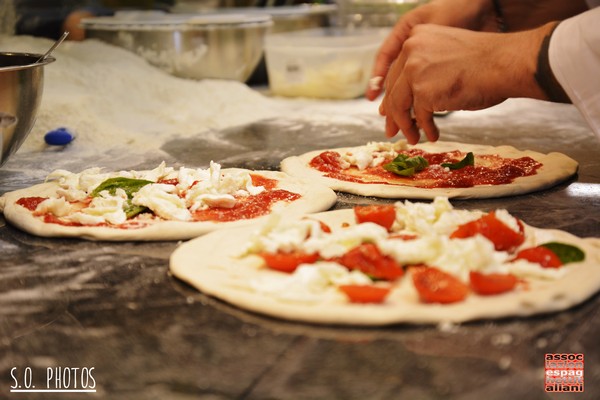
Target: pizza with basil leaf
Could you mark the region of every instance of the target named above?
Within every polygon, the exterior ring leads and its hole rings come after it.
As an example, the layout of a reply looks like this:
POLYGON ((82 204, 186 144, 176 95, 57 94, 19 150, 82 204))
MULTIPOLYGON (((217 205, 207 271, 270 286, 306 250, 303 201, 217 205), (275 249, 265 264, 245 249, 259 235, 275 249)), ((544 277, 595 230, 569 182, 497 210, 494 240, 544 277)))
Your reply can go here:
POLYGON ((388 205, 372 205, 325 212, 297 218, 286 218, 275 213, 263 224, 214 232, 180 245, 171 256, 170 269, 173 275, 203 292, 246 310, 284 319, 313 323, 374 326, 402 323, 424 324, 457 323, 471 320, 526 316, 564 310, 581 303, 600 290, 600 238, 579 238, 563 231, 534 228, 504 210, 474 211, 455 209, 446 198, 438 197, 430 203, 399 202, 388 205))
POLYGON ((555 152, 547 154, 531 151, 522 151, 510 146, 492 146, 439 141, 422 143, 412 146, 403 140, 396 142, 370 142, 363 146, 312 151, 298 156, 288 157, 281 162, 281 169, 286 173, 320 182, 335 190, 361 195, 389 198, 432 199, 438 196, 453 198, 489 198, 523 194, 548 188, 566 180, 577 172, 578 162, 563 154, 555 152))
POLYGON ((218 163, 211 162, 209 168, 168 167, 164 162, 153 170, 104 172, 99 168, 90 168, 78 173, 61 170, 53 171, 44 183, 5 194, 0 198, 0 209, 9 223, 34 235, 52 237, 73 237, 96 240, 176 240, 187 239, 224 227, 248 224, 265 217, 276 210, 290 216, 327 210, 336 202, 335 193, 329 188, 275 171, 254 171, 232 168, 223 170, 218 163))

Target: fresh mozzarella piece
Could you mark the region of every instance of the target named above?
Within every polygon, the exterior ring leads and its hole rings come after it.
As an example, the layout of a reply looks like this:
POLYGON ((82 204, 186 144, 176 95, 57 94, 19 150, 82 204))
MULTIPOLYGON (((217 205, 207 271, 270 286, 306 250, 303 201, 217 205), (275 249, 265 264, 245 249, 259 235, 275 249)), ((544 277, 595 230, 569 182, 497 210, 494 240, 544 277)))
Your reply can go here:
POLYGON ((106 174, 101 174, 95 173, 89 170, 87 170, 80 174, 79 175, 78 182, 76 186, 69 185, 69 187, 77 190, 82 190, 89 194, 99 186, 102 182, 111 177, 110 175, 106 174))
POLYGON ((428 235, 412 240, 406 241, 399 239, 393 239, 379 240, 376 244, 382 253, 392 258, 402 265, 409 265, 428 264, 439 257, 441 252, 444 251, 444 240, 440 237, 432 235, 428 235))
POLYGON ((496 218, 502 222, 515 232, 520 232, 520 228, 517 219, 510 214, 507 210, 503 209, 499 209, 495 211, 495 214, 496 218))
POLYGON ((355 151, 354 153, 347 153, 344 157, 346 161, 352 165, 355 165, 359 170, 363 170, 370 166, 374 160, 374 156, 372 152, 367 148, 363 148, 355 151))
POLYGON ((543 268, 539 263, 532 263, 523 259, 518 259, 507 265, 510 272, 516 276, 522 278, 529 278, 546 279, 551 280, 561 278, 567 272, 568 268, 543 268))
POLYGON ((395 143, 385 142, 370 142, 365 146, 356 149, 342 154, 342 168, 346 169, 352 166, 356 166, 359 170, 363 170, 369 167, 373 167, 381 165, 385 160, 396 157, 399 151, 407 148, 405 139, 395 143))
POLYGON ((185 200, 181 198, 174 192, 176 188, 172 185, 162 184, 149 184, 142 187, 133 197, 132 204, 148 207, 155 214, 163 219, 172 220, 177 220, 186 221, 191 219, 191 214, 186 205, 185 200))
POLYGON ((241 197, 258 194, 266 189, 261 186, 253 186, 250 174, 245 171, 229 171, 223 174, 219 164, 211 162, 210 168, 192 179, 186 176, 184 185, 191 186, 186 193, 185 200, 187 205, 190 209, 195 210, 212 206, 218 206, 232 208, 235 204, 235 196, 241 197))
POLYGON ((212 187, 218 188, 220 184, 221 178, 221 165, 212 161, 210 162, 209 171, 209 179, 208 181, 212 187))
POLYGON ((167 167, 165 162, 163 161, 159 166, 152 170, 148 171, 140 171, 135 173, 133 177, 137 179, 141 179, 156 182, 170 175, 174 170, 172 167, 167 167))
POLYGON ((242 172, 233 172, 223 175, 215 186, 215 189, 220 193, 227 193, 240 195, 242 196, 255 195, 265 190, 262 186, 257 187, 253 186, 251 177, 249 173, 244 171, 242 172))
POLYGON ((319 236, 323 235, 318 222, 310 219, 301 220, 294 223, 288 223, 282 219, 279 215, 276 215, 267 226, 267 229, 260 232, 254 237, 249 246, 248 251, 263 251, 271 253, 284 252, 291 252, 303 249, 304 240, 308 237, 319 236))
POLYGON ((304 243, 301 249, 308 253, 312 253, 319 252, 323 258, 339 257, 343 255, 353 248, 363 243, 368 242, 375 243, 382 240, 387 237, 388 233, 386 229, 375 223, 361 223, 363 224, 354 225, 344 229, 337 230, 327 235, 323 235, 319 237, 309 237, 304 243))
POLYGON ((306 270, 311 270, 310 274, 315 274, 314 269, 320 277, 324 278, 331 284, 336 286, 345 285, 366 285, 374 283, 366 274, 358 270, 349 271, 346 267, 334 262, 320 262, 311 265, 309 264, 300 265, 297 270, 299 274, 306 270))
POLYGON ((384 239, 387 235, 387 230, 379 225, 372 223, 365 223, 334 231, 330 234, 325 234, 317 220, 306 219, 290 223, 274 216, 267 225, 253 237, 245 252, 256 252, 265 251, 270 253, 300 251, 307 253, 313 253, 318 252, 324 258, 341 256, 353 248, 364 242, 376 242, 384 239))
POLYGON ((193 169, 182 167, 172 176, 178 180, 177 190, 181 192, 187 190, 196 182, 206 181, 210 179, 210 174, 208 170, 204 169, 193 169))
MULTIPOLYGON (((75 182, 77 178, 76 176, 77 174, 71 172, 66 170, 60 169, 54 171, 47 175, 46 180, 47 181, 52 181, 56 180, 60 182, 64 182, 70 180, 68 179, 75 180, 75 182)), ((94 168, 99 172, 100 168, 94 168)))
POLYGON ((59 217, 65 216, 73 212, 73 206, 67 201, 63 198, 48 198, 37 205, 35 212, 41 214, 50 213, 59 217))
POLYGON ((86 200, 89 196, 88 192, 84 190, 79 190, 71 188, 72 189, 65 189, 57 188, 56 193, 59 197, 63 198, 67 201, 72 202, 77 202, 86 200))
POLYGON ((203 185, 197 184, 192 187, 187 193, 184 199, 187 208, 193 211, 206 208, 217 205, 221 203, 223 207, 231 208, 235 205, 237 201, 232 195, 226 194, 220 194, 216 191, 203 185))
POLYGON ((402 265, 414 265, 423 264, 436 267, 456 276, 464 281, 468 281, 469 271, 494 272, 506 272, 502 265, 508 261, 509 255, 505 252, 495 251, 493 244, 488 240, 480 235, 464 239, 450 239, 446 236, 428 235, 413 240, 405 241, 397 239, 392 239, 378 242, 377 245, 383 253, 393 258, 402 265))
MULTIPOLYGON (((114 196, 105 191, 100 192, 99 196, 93 198, 91 202, 87 207, 82 209, 81 212, 74 214, 75 221, 83 223, 81 217, 85 221, 86 216, 95 217, 96 223, 108 222, 108 223, 117 225, 126 222, 127 218, 124 208, 128 200, 127 195, 123 189, 117 189, 114 196)), ((68 220, 74 220, 70 216, 68 220)))
POLYGON ((98 225, 106 223, 106 219, 102 216, 91 215, 81 212, 77 212, 68 217, 68 221, 78 223, 85 225, 98 225))
POLYGON ((209 207, 232 208, 237 204, 237 200, 231 195, 225 194, 201 194, 196 197, 194 202, 190 209, 191 212, 201 209, 205 209, 209 207))
POLYGON ((85 170, 78 174, 72 173, 65 170, 57 170, 47 176, 47 181, 56 180, 59 187, 57 190, 57 195, 64 198, 68 201, 74 202, 81 201, 87 198, 90 192, 106 178, 106 174, 101 174, 99 168, 91 168, 85 170))
POLYGON ((393 231, 398 232, 415 233, 420 235, 433 234, 450 234, 460 225, 478 218, 484 213, 462 210, 455 210, 447 198, 443 197, 437 197, 430 203, 397 202, 395 205, 396 209, 396 220, 392 228, 393 231))
POLYGON ((478 219, 485 214, 479 211, 457 210, 451 210, 441 215, 433 225, 433 232, 442 235, 451 235, 459 226, 478 219))
POLYGON ((470 271, 489 272, 502 272, 502 264, 508 260, 508 253, 504 252, 495 251, 492 243, 481 235, 477 235, 473 237, 459 240, 445 239, 443 249, 435 260, 432 260, 430 265, 435 266, 443 270, 452 274, 468 283, 470 271))
POLYGON ((265 191, 265 187, 261 186, 254 186, 250 174, 246 173, 244 178, 245 184, 244 186, 246 191, 251 195, 257 195, 265 191))
POLYGON ((340 285, 349 284, 371 284, 372 282, 368 276, 359 271, 349 271, 344 267, 336 263, 328 262, 321 262, 313 264, 303 264, 298 267, 294 273, 283 277, 266 276, 249 282, 251 288, 258 292, 268 294, 283 300, 298 302, 305 302, 322 301, 323 297, 329 294, 328 290, 333 289, 340 285))
POLYGON ((95 176, 99 176, 98 180, 99 179, 103 179, 107 174, 101 174, 101 169, 97 167, 93 167, 85 170, 79 173, 74 173, 64 170, 56 170, 47 176, 46 181, 51 181, 56 180, 61 187, 66 188, 87 189, 87 185, 88 179, 84 178, 82 183, 81 177, 83 176, 87 178, 95 176))

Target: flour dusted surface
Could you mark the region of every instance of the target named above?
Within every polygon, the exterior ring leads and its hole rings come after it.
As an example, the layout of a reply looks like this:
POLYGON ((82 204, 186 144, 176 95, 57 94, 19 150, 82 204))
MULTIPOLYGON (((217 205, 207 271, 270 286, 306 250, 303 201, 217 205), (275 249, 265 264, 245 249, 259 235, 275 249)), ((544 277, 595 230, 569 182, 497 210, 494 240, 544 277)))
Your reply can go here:
MULTIPOLYGON (((82 42, 65 42, 54 54, 58 61, 46 67, 44 95, 37 122, 23 150, 35 150, 43 146, 43 133, 60 126, 67 126, 77 132, 80 138, 93 144, 127 144, 139 147, 155 147, 174 134, 186 135, 198 133, 208 128, 217 129, 276 115, 276 107, 272 101, 240 83, 231 81, 196 81, 180 79, 167 74, 149 65, 141 58, 125 50, 93 40, 82 42)), ((44 39, 25 37, 2 37, 0 41, 1 50, 44 52, 50 42, 44 39)))
MULTIPOLYGON (((310 116, 321 122, 346 121, 361 123, 355 112, 338 111, 332 115, 332 106, 337 107, 338 103, 333 102, 316 104, 309 101, 280 99, 267 97, 239 82, 219 80, 188 80, 172 76, 150 65, 142 58, 128 51, 94 40, 87 40, 83 42, 65 42, 53 53, 57 61, 46 67, 44 93, 36 124, 20 151, 37 151, 44 148, 43 135, 49 130, 64 126, 74 130, 78 136, 77 141, 92 145, 125 145, 139 149, 156 149, 174 135, 185 136, 196 135, 208 129, 220 129, 244 124, 268 118, 310 116)), ((0 51, 20 51, 44 53, 51 44, 50 40, 23 36, 0 36, 0 51)), ((368 103, 369 114, 377 105, 368 103)), ((364 110, 364 102, 359 107, 364 110)), ((354 108, 356 103, 349 102, 354 108)))

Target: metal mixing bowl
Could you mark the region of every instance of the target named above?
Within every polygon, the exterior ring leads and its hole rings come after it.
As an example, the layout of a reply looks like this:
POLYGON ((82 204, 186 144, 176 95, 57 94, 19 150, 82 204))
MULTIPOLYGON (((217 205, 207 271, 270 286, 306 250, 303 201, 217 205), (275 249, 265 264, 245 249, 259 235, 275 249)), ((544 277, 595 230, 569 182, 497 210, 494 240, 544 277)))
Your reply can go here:
POLYGON ((12 154, 17 151, 31 130, 35 122, 37 111, 42 99, 44 75, 44 66, 54 61, 54 57, 48 57, 41 63, 36 62, 43 55, 39 54, 4 52, 0 52, 0 140, 1 148, 0 167, 4 164, 12 154))
POLYGON ((330 26, 334 21, 338 7, 333 4, 304 4, 288 6, 266 7, 222 8, 207 9, 204 2, 191 1, 187 3, 178 2, 171 10, 171 12, 181 14, 199 13, 208 14, 229 14, 242 13, 246 15, 270 15, 273 21, 273 26, 269 33, 277 33, 308 29, 312 29, 330 26))
POLYGON ((272 23, 270 16, 233 14, 221 15, 201 15, 169 14, 157 12, 121 12, 112 17, 101 17, 82 20, 82 25, 85 30, 87 38, 95 38, 127 49, 143 57, 151 64, 173 75, 184 78, 201 79, 207 78, 246 81, 262 57, 265 36, 272 23))

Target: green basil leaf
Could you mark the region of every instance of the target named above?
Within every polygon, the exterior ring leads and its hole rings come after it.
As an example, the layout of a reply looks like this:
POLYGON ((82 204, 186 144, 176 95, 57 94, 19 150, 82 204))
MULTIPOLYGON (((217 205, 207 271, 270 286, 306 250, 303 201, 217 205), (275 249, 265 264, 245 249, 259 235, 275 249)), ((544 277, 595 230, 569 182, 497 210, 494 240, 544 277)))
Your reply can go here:
POLYGON ((124 211, 128 219, 130 219, 139 214, 145 212, 149 210, 147 207, 133 204, 129 201, 128 201, 126 207, 125 205, 124 211))
POLYGON ((393 161, 387 164, 383 165, 384 169, 395 174, 408 177, 413 176, 417 172, 421 171, 426 168, 427 168, 429 164, 426 159, 421 156, 410 157, 404 154, 399 154, 393 161))
POLYGON ((540 245, 547 248, 557 255, 563 264, 574 262, 579 262, 585 260, 585 254, 582 250, 575 246, 563 243, 555 242, 551 242, 540 245))
POLYGON ((443 167, 448 168, 452 170, 455 170, 463 168, 467 166, 474 166, 474 155, 471 151, 460 161, 455 163, 445 163, 439 164, 443 167))
POLYGON ((135 193, 141 189, 144 186, 155 182, 147 180, 136 179, 121 177, 116 177, 114 178, 110 178, 101 183, 91 194, 92 197, 98 197, 101 191, 107 190, 111 195, 115 195, 117 189, 123 189, 127 195, 130 200, 135 193))
POLYGON ((146 206, 135 205, 130 202, 136 192, 137 192, 143 187, 154 182, 147 180, 136 179, 121 177, 116 177, 114 178, 110 178, 102 182, 91 194, 92 197, 98 197, 101 191, 107 190, 111 195, 115 195, 118 188, 123 189, 127 195, 128 199, 124 207, 124 211, 128 219, 130 219, 139 214, 148 210, 146 206))

